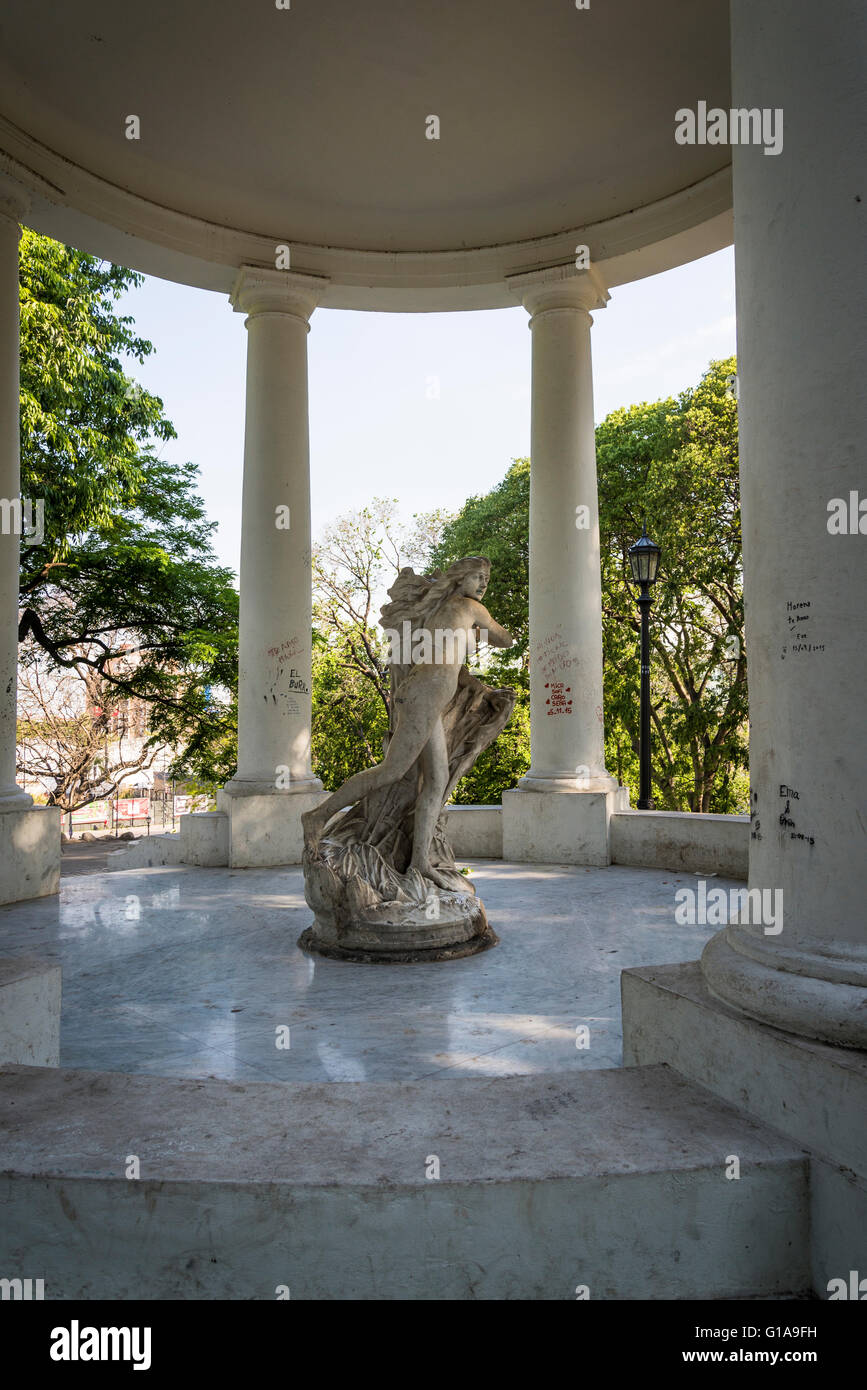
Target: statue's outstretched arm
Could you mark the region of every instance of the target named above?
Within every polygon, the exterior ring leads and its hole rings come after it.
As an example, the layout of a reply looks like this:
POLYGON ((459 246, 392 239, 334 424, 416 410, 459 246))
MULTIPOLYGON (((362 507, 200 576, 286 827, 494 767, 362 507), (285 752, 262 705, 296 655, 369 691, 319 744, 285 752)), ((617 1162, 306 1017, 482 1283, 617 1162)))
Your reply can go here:
POLYGON ((496 622, 485 607, 476 600, 472 600, 475 613, 475 626, 481 629, 488 643, 492 646, 500 648, 508 648, 514 644, 514 639, 508 631, 496 622))

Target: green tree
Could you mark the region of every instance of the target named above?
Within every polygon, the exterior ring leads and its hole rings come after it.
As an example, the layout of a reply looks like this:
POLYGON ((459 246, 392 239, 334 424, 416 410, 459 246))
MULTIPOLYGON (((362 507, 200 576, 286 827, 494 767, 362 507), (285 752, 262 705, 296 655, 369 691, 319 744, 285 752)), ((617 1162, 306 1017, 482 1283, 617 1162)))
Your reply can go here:
POLYGON ((382 760, 383 740, 388 728, 388 715, 377 681, 355 668, 348 647, 340 641, 331 641, 322 631, 315 629, 313 640, 313 675, 312 758, 314 770, 327 790, 334 790, 353 774, 382 760))
MULTIPOLYGON (((639 714, 639 621, 626 553, 644 522, 663 550, 660 578, 654 593, 651 673, 654 738, 653 793, 659 809, 729 812, 747 810, 747 692, 744 648, 736 404, 727 387, 736 362, 732 359, 712 363, 698 385, 671 399, 614 411, 596 430, 602 578, 606 753, 609 768, 637 795, 639 714)), ((511 684, 527 687, 529 460, 517 458, 500 484, 484 497, 472 497, 445 531, 432 559, 440 567, 467 553, 487 553, 494 565, 488 605, 519 639, 520 672, 510 672, 511 684)), ((486 799, 496 801, 526 768, 506 759, 487 768, 486 799)), ((508 663, 509 651, 497 660, 508 663)))
POLYGON ((233 772, 238 605, 230 571, 217 565, 210 540, 214 529, 195 490, 198 470, 193 464, 170 465, 158 456, 158 445, 176 435, 159 398, 142 389, 124 373, 124 359, 142 363, 153 346, 135 333, 132 318, 116 313, 116 303, 126 288, 140 284, 142 277, 25 230, 20 246, 22 495, 44 505, 44 536, 27 537, 21 548, 20 623, 23 662, 96 674, 121 696, 148 701, 153 739, 184 748, 173 772, 222 782, 233 772))
POLYGON ((514 647, 487 655, 486 669, 492 678, 525 690, 529 689, 528 643, 529 639, 528 592, 530 459, 514 459, 503 481, 485 495, 470 497, 455 518, 445 525, 441 538, 430 554, 430 566, 442 568, 465 556, 479 554, 487 556, 492 565, 490 584, 485 597, 485 604, 493 616, 508 629, 515 639, 514 647))
POLYGON ((411 566, 421 573, 429 568, 429 555, 445 520, 445 513, 416 514, 409 525, 400 522, 396 500, 376 497, 369 506, 341 517, 326 529, 313 552, 314 614, 313 670, 313 726, 312 745, 314 770, 328 789, 336 789, 350 774, 381 761, 389 717, 390 697, 387 645, 377 619, 388 590, 402 567, 411 566))
POLYGON ((446 527, 431 557, 431 564, 441 569, 468 554, 486 555, 492 565, 490 585, 485 596, 485 606, 512 634, 516 643, 510 649, 482 651, 476 673, 492 686, 512 685, 518 693, 512 718, 498 739, 481 754, 471 771, 458 783, 452 798, 458 804, 500 804, 503 791, 513 787, 530 766, 528 565, 529 561, 529 512, 530 460, 516 458, 502 481, 486 495, 470 497, 456 517, 446 527))
POLYGON ((646 519, 648 531, 662 547, 661 573, 653 592, 651 693, 654 740, 653 795, 659 809, 728 812, 748 810, 747 684, 744 640, 736 403, 727 384, 737 365, 734 358, 711 363, 700 383, 676 398, 615 411, 597 428, 603 603, 603 632, 608 758, 633 789, 638 781, 639 624, 627 553, 646 519))

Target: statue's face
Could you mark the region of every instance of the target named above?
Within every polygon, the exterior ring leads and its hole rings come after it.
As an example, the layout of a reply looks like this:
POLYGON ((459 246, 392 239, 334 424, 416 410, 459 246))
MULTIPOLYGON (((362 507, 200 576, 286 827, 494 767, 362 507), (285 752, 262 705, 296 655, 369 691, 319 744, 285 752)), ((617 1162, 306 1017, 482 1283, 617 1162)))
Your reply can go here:
POLYGON ((463 595, 481 600, 487 589, 489 578, 489 572, 483 566, 478 569, 471 571, 464 576, 461 587, 463 595))

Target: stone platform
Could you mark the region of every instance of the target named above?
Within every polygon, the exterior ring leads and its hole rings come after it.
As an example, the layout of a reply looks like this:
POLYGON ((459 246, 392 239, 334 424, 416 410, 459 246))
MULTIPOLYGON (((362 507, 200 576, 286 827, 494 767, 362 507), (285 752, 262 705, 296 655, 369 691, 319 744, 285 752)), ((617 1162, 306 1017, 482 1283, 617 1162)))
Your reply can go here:
POLYGON ((501 1076, 621 1065, 619 973, 625 967, 696 959, 714 928, 676 925, 674 893, 695 877, 645 869, 537 866, 475 861, 471 878, 501 943, 491 952, 438 964, 361 966, 304 954, 295 942, 312 921, 300 870, 167 867, 64 879, 59 897, 0 908, 0 956, 27 955, 63 967, 62 1066, 182 1077, 214 1077, 250 1081, 414 1080, 443 1074, 501 1076), (276 1028, 291 1028, 290 1048, 275 1047, 276 1028))
POLYGON ((282 1287, 296 1300, 664 1299, 796 1295, 808 1288, 807 1165, 798 1147, 662 1067, 495 1079, 457 1077, 420 1083, 244 1084, 26 1068, 0 1072, 0 1125, 6 1134, 0 1186, 0 1263, 10 1276, 38 1269, 48 1299, 274 1299, 282 1287), (726 1181, 726 1158, 740 1155, 741 1180, 726 1181), (127 1176, 132 1158, 139 1159, 139 1177, 127 1176))
MULTIPOLYGON (((834 1142, 785 1123, 749 1079, 750 1021, 708 1015, 693 961, 714 929, 675 923, 676 892, 695 876, 621 867, 536 866, 476 861, 472 876, 501 938, 497 950, 442 964, 361 966, 302 953, 294 939, 310 918, 300 869, 157 868, 68 879, 55 899, 0 908, 0 955, 35 958, 64 972, 61 1068, 9 1066, 0 1069, 0 1125, 5 1135, 0 1176, 0 1260, 11 1278, 38 1266, 48 1298, 274 1298, 286 1286, 294 1299, 575 1299, 804 1297, 844 1261, 856 1268, 861 1244, 860 1178, 841 1169, 850 1156, 837 1131, 848 1123, 857 1059, 812 1058, 803 1082, 848 1097, 846 1116, 829 1110, 834 1142), (618 988, 624 967, 626 1054, 623 1068, 618 988)), ((768 1051, 772 1093, 798 1061, 784 1037, 768 1051)), ((808 1113, 826 1114, 814 1095, 808 1113)))
POLYGON ((625 1064, 642 1069, 663 1063, 761 1120, 809 1152, 812 1286, 825 1297, 830 1280, 847 1277, 851 1269, 864 1270, 867 1253, 867 1052, 814 1041, 756 1021, 710 995, 698 962, 627 970, 622 977, 625 1064))

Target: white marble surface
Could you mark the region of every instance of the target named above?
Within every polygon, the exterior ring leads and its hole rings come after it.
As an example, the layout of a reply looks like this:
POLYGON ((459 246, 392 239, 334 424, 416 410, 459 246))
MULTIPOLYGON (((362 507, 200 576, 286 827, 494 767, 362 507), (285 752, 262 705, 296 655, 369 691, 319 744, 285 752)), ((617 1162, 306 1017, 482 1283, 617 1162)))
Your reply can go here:
POLYGON ((313 916, 304 901, 301 870, 165 867, 65 879, 58 897, 0 908, 0 956, 27 955, 63 964, 62 1066, 171 1076, 288 1082, 414 1080, 429 1076, 506 1076, 621 1065, 619 973, 624 967, 696 960, 714 927, 677 926, 674 919, 676 889, 697 882, 697 875, 616 866, 594 869, 478 861, 472 876, 502 943, 494 950, 464 960, 425 965, 355 965, 303 955, 294 942, 313 916), (288 1024, 292 1046, 278 1050, 274 1030, 288 1024), (590 1047, 575 1048, 577 1025, 590 1028, 590 1047))

